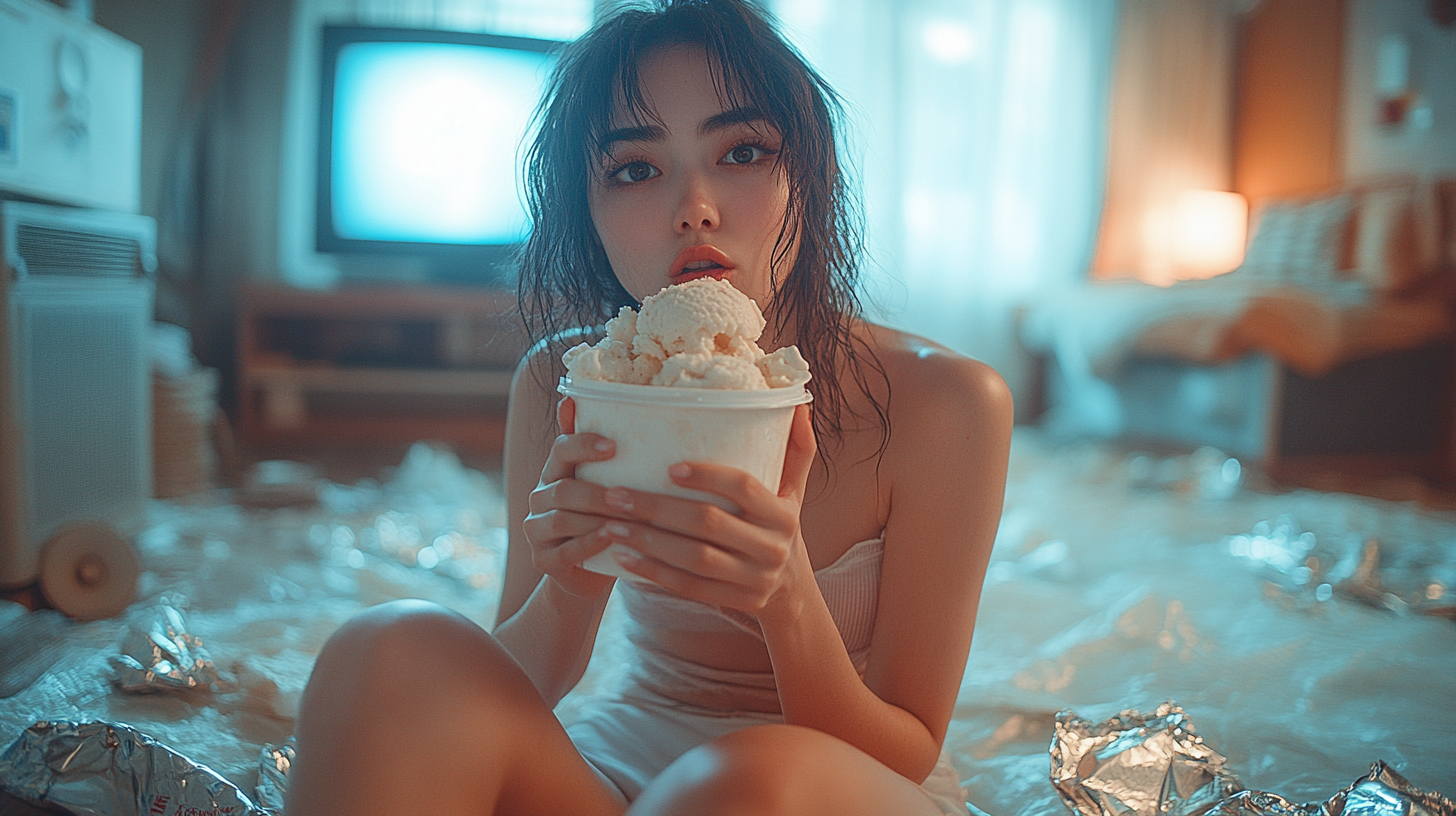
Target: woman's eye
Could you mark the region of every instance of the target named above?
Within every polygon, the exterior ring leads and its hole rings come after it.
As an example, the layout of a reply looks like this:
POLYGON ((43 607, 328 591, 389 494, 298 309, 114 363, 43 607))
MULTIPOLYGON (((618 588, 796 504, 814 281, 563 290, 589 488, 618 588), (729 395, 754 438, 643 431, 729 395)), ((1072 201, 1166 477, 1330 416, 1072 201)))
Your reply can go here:
POLYGON ((764 154, 763 149, 752 145, 740 145, 730 150, 723 160, 729 164, 750 164, 756 160, 764 154))
POLYGON ((660 173, 656 168, 645 162, 630 162, 612 174, 612 178, 619 182, 630 183, 641 182, 656 176, 660 173))

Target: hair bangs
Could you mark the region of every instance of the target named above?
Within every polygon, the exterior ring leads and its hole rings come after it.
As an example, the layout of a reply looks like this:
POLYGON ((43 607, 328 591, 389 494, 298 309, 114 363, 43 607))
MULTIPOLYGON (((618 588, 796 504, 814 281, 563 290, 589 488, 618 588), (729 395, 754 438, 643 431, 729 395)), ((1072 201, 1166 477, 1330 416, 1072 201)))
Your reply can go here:
MULTIPOLYGON (((527 153, 527 206, 534 227, 518 259, 521 312, 533 340, 552 340, 579 326, 599 326, 625 305, 638 305, 616 278, 595 231, 588 202, 590 185, 601 175, 609 136, 618 128, 663 126, 641 84, 640 65, 658 53, 677 46, 702 47, 723 111, 754 109, 782 141, 775 165, 787 185, 787 207, 769 258, 775 330, 790 332, 814 371, 847 371, 883 430, 880 451, 888 442, 887 406, 871 394, 870 379, 886 380, 878 359, 854 337, 851 327, 862 311, 856 288, 862 245, 859 213, 846 185, 838 157, 835 126, 843 111, 839 97, 778 32, 769 15, 750 0, 659 0, 620 8, 564 51, 538 114, 538 134, 527 153)), ((825 375, 811 381, 817 427, 825 441, 839 438, 848 408, 839 376, 825 375)))

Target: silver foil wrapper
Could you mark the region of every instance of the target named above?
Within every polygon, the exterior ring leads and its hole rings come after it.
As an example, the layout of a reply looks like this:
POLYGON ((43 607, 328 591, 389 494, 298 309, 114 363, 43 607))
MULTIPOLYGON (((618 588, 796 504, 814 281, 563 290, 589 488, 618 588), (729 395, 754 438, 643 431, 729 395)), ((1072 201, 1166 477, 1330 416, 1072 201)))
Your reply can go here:
POLYGON ((1184 709, 1168 701, 1148 715, 1130 709, 1096 725, 1068 711, 1058 712, 1051 750, 1051 782, 1069 808, 1086 816, 1197 816, 1242 787, 1224 765, 1226 760, 1196 735, 1184 709))
POLYGON ((1385 541, 1365 531, 1338 528, 1320 533, 1304 529, 1288 515, 1257 523, 1249 533, 1227 537, 1225 542, 1233 556, 1248 559, 1265 574, 1266 595, 1294 608, 1313 608, 1337 598, 1349 600, 1402 614, 1413 613, 1456 620, 1456 558, 1445 541, 1412 539, 1398 542, 1385 541))
POLYGON ((126 725, 101 722, 83 723, 42 721, 28 729, 0 755, 0 787, 12 795, 41 807, 60 808, 81 816, 268 816, 234 785, 212 771, 126 725))
POLYGON ((189 632, 184 614, 178 606, 165 601, 159 604, 155 617, 143 628, 128 627, 122 639, 120 654, 111 658, 114 684, 123 691, 139 693, 162 691, 219 690, 220 675, 211 656, 197 637, 189 632))
POLYGON ((288 785, 288 778, 296 751, 296 741, 292 736, 282 745, 265 744, 261 750, 258 782, 255 789, 255 801, 262 807, 281 812, 288 785))
POLYGON ((1324 802, 1303 804, 1292 803, 1277 794, 1255 791, 1244 791, 1231 796, 1209 811, 1207 816, 1456 816, 1456 804, 1441 794, 1418 789, 1381 761, 1375 761, 1368 774, 1324 802))

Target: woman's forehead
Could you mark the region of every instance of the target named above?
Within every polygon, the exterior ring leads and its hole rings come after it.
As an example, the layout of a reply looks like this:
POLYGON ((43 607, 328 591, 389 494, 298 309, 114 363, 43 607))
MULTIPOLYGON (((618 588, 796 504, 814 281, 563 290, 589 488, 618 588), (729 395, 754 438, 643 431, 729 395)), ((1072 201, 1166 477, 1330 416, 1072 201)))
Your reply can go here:
POLYGON ((711 60, 704 46, 693 44, 679 44, 650 49, 632 66, 635 70, 622 69, 615 84, 609 129, 660 125, 664 123, 658 112, 658 103, 679 104, 686 100, 693 102, 707 116, 754 106, 716 60, 711 60))

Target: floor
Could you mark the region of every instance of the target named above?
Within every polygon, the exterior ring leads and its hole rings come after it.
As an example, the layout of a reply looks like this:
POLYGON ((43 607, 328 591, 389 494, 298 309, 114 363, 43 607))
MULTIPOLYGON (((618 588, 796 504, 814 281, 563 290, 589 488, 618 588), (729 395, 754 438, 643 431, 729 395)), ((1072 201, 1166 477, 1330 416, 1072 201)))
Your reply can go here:
MULTIPOLYGON (((1456 794, 1456 714, 1449 697, 1456 659, 1456 598, 1456 514, 1448 494, 1403 479, 1361 485, 1384 499, 1270 484, 1254 470, 1207 450, 1194 452, 1085 443, 1055 444, 1032 429, 1020 429, 1014 441, 1005 512, 983 595, 972 653, 946 745, 971 800, 992 816, 1066 814, 1047 774, 1057 712, 1066 710, 1094 720, 1175 698, 1245 786, 1304 802, 1323 801, 1383 758, 1422 788, 1456 794)), ((77 625, 45 611, 0 618, 0 649, 20 643, 34 678, 0 703, 0 745, 38 717, 129 722, 217 771, 251 795, 261 746, 286 739, 313 656, 331 631, 358 610, 391 597, 433 597, 488 627, 493 620, 504 546, 504 511, 497 467, 468 468, 446 449, 417 445, 407 450, 308 450, 289 454, 308 467, 272 467, 312 489, 312 499, 290 504, 287 490, 259 490, 249 507, 225 490, 154 504, 138 545, 146 566, 138 603, 117 619, 77 625), (129 631, 147 631, 165 604, 184 611, 191 632, 202 639, 223 679, 204 693, 139 695, 119 692, 109 665, 129 631)), ((558 711, 565 718, 613 686, 630 661, 618 613, 610 610, 586 679, 558 711)))

